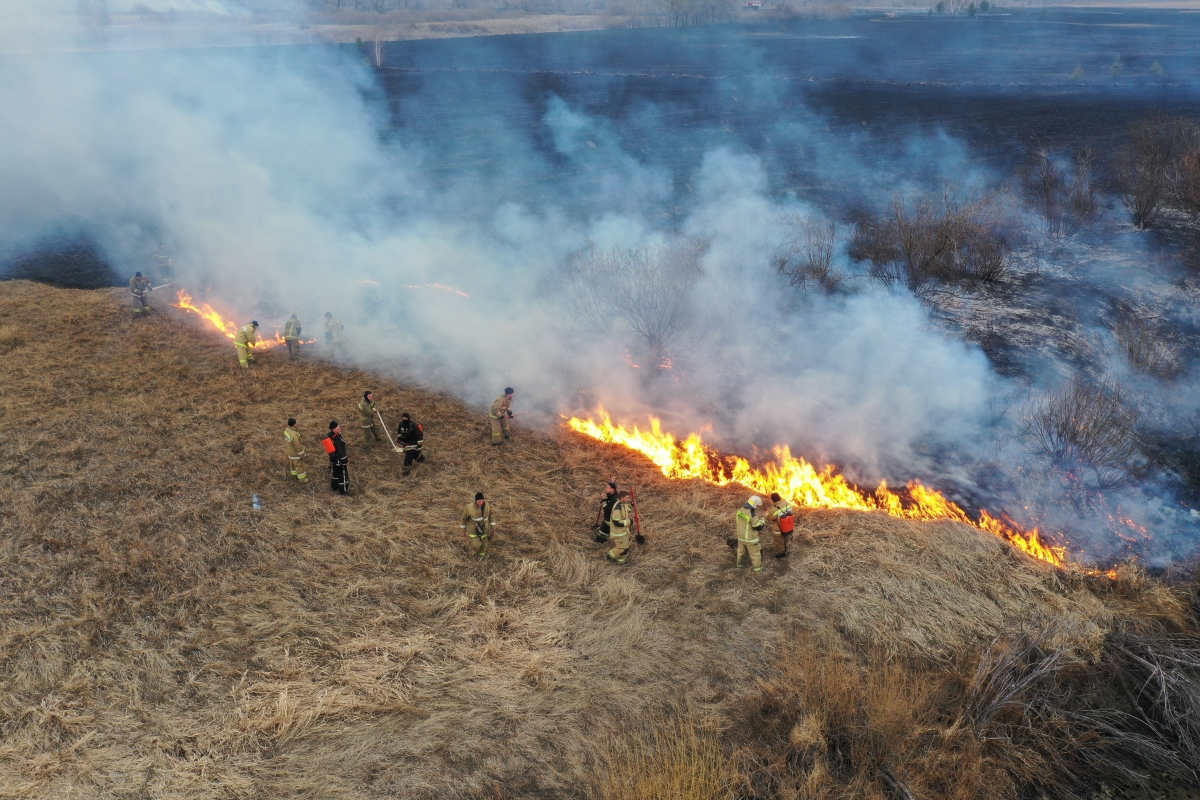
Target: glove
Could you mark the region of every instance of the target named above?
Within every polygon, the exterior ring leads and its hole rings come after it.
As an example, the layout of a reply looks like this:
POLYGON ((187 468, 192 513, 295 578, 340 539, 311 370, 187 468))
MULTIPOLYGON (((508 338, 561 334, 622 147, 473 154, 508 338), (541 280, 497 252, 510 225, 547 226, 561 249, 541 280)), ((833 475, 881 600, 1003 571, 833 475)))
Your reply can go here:
POLYGON ((513 413, 511 410, 507 410, 507 415, 509 419, 513 418, 513 413))
POLYGON ((604 543, 609 540, 609 536, 603 533, 599 533, 594 537, 594 541, 598 543, 604 543))
POLYGON ((726 544, 731 548, 737 548, 738 540, 734 537, 730 537, 726 539, 726 544))
POLYGON ((638 545, 642 545, 646 544, 646 538, 643 534, 639 533, 635 535, 635 540, 638 545))

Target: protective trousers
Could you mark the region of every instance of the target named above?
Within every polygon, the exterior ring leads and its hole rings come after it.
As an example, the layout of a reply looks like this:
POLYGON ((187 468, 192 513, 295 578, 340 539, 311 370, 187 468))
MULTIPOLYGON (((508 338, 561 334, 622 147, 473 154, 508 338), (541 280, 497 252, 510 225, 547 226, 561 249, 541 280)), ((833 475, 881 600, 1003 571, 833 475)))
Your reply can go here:
POLYGON ((379 428, 374 419, 370 425, 360 425, 363 431, 365 444, 369 448, 375 442, 381 442, 383 438, 380 433, 379 428))
POLYGON ((337 491, 343 495, 349 494, 348 485, 348 471, 346 463, 342 462, 331 462, 331 489, 337 491))
POLYGON ((410 468, 413 463, 425 463, 425 457, 420 450, 412 450, 406 449, 404 455, 404 460, 403 464, 402 475, 409 475, 410 468))
POLYGON ((287 339, 286 341, 289 357, 289 361, 293 361, 298 360, 299 354, 299 341, 295 339, 287 339))
POLYGON ((307 482, 306 467, 302 456, 289 456, 291 471, 291 475, 295 477, 301 482, 307 482))
POLYGON ((135 295, 135 298, 138 304, 138 308, 135 308, 134 313, 148 312, 149 308, 146 297, 143 293, 142 295, 135 295))
POLYGON ((480 533, 477 528, 476 532, 470 534, 468 541, 470 554, 478 558, 482 559, 486 557, 486 549, 489 536, 487 533, 480 533))
POLYGON ((508 419, 506 415, 498 417, 491 416, 492 444, 501 444, 502 438, 506 439, 510 438, 509 423, 508 419))
POLYGON ((608 552, 608 556, 617 563, 624 564, 626 560, 625 555, 629 548, 629 537, 627 529, 617 526, 612 526, 609 541, 613 546, 608 552))
POLYGON ((774 553, 776 556, 786 554, 788 547, 788 543, 792 535, 791 533, 785 533, 775 530, 773 534, 774 553))
POLYGON ((739 538, 738 542, 737 559, 737 566, 742 567, 746 566, 742 562, 743 558, 743 554, 749 554, 750 562, 755 572, 762 572, 761 553, 761 546, 758 538, 749 541, 739 538))
POLYGON ((248 367, 248 361, 253 361, 254 359, 253 355, 247 345, 236 344, 239 361, 242 367, 248 367))

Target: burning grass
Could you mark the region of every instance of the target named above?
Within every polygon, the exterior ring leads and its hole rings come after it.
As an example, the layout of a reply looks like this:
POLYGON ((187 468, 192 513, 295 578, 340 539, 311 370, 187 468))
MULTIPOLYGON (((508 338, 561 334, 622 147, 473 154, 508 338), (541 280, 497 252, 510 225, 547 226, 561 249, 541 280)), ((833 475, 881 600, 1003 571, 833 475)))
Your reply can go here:
MULTIPOLYGON (((709 788, 734 777, 738 792, 787 761, 790 744, 753 737, 739 716, 766 679, 791 692, 791 681, 776 679, 791 658, 844 659, 867 643, 930 682, 963 654, 1040 619, 1066 618, 1103 641, 1114 630, 1173 637, 1154 659, 1127 643, 1128 652, 1170 673, 1145 705, 1146 715, 1167 703, 1175 720, 1188 713, 1189 607, 1154 582, 1096 580, 1032 561, 989 534, 953 521, 926 523, 855 511, 815 510, 801 518, 794 553, 756 578, 734 570, 724 540, 743 489, 668 480, 642 457, 574 437, 521 432, 500 454, 488 447, 483 415, 447 397, 314 358, 290 366, 278 349, 266 351, 246 374, 228 342, 183 313, 161 308, 148 319, 133 320, 120 290, 84 292, 13 282, 0 285, 0 327, 41 334, 12 337, 0 366, 0 583, 0 797, 357 798, 580 797, 620 785, 623 753, 678 772, 701 767, 709 788), (351 421, 357 396, 373 388, 390 423, 405 409, 425 425, 430 462, 404 481, 390 449, 365 453, 350 435, 352 498, 334 497, 325 486, 323 458, 310 456, 310 484, 289 482, 279 439, 287 415, 296 416, 313 455, 318 431, 331 417, 351 421), (595 489, 608 477, 636 487, 649 541, 623 570, 605 564, 588 526, 595 489), (501 530, 488 562, 469 563, 455 523, 461 506, 477 488, 497 502, 501 530), (694 709, 702 719, 671 722, 674 708, 694 709), (643 738, 630 720, 664 720, 643 738)), ((900 751, 869 744, 867 764, 888 764, 894 779, 918 787, 900 751)), ((828 792, 849 792, 858 770, 830 763, 828 792)), ((909 720, 904 710, 867 710, 868 719, 909 720)), ((952 747, 926 757, 958 758, 952 747)), ((777 797, 800 796, 780 782, 777 797)))

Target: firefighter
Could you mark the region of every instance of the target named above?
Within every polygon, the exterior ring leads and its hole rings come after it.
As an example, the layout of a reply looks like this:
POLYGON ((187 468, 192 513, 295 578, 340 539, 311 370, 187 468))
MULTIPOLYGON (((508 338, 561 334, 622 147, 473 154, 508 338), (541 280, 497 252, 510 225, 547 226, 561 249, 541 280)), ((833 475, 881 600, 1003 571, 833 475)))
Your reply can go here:
POLYGON ((329 423, 329 434, 326 439, 325 449, 330 458, 331 480, 331 490, 337 491, 343 495, 350 495, 348 484, 348 459, 346 446, 341 434, 341 426, 336 420, 329 423))
POLYGON ((289 355, 289 361, 294 361, 298 360, 299 353, 300 337, 302 329, 296 314, 292 314, 290 318, 285 324, 284 337, 287 347, 289 355))
POLYGON ((496 398, 491 405, 489 412, 492 436, 492 446, 499 446, 503 444, 502 438, 507 441, 510 437, 509 420, 514 416, 511 410, 512 398, 515 393, 513 388, 507 387, 502 395, 496 398))
POLYGON ((761 515, 762 501, 758 496, 752 496, 736 513, 737 557, 736 562, 737 568, 743 568, 747 565, 742 563, 743 554, 748 554, 754 572, 759 572, 763 570, 761 559, 760 531, 766 525, 766 519, 761 515))
POLYGON ((160 282, 164 283, 172 279, 172 260, 169 256, 165 245, 160 245, 153 254, 153 258, 157 274, 159 278, 160 282))
POLYGON ((297 478, 299 482, 303 483, 307 482, 306 467, 304 461, 305 452, 303 448, 299 432, 296 427, 297 421, 293 418, 288 418, 287 427, 284 432, 285 448, 291 469, 291 475, 297 478))
POLYGON ((243 368, 248 368, 248 362, 255 359, 250 349, 258 342, 257 333, 259 323, 255 320, 244 326, 240 329, 234 340, 237 349, 239 361, 243 368))
POLYGON ((597 511, 597 521, 595 526, 599 529, 594 541, 601 543, 608 541, 611 531, 610 521, 613 508, 619 500, 619 496, 616 483, 610 480, 606 485, 603 493, 599 500, 600 507, 597 511))
POLYGON ((782 499, 780 494, 772 492, 771 497, 773 505, 769 516, 771 520, 773 533, 774 556, 777 560, 788 556, 788 544, 793 534, 795 521, 794 507, 789 501, 782 499))
POLYGON ((622 565, 626 563, 625 555, 630 546, 629 539, 629 530, 635 521, 628 491, 621 491, 618 495, 618 501, 612 508, 610 519, 610 532, 608 540, 613 546, 606 554, 606 558, 611 562, 622 565))
POLYGON ((357 408, 358 412, 359 424, 363 431, 365 446, 369 450, 375 442, 380 442, 384 439, 380 434, 380 430, 377 423, 376 414, 377 404, 371 391, 366 391, 357 408))
POLYGON ((325 341, 331 352, 335 352, 343 357, 346 357, 346 352, 344 331, 344 327, 340 321, 333 317, 330 312, 325 312, 325 341))
POLYGON ((492 508, 485 500, 482 492, 477 492, 473 501, 467 505, 463 512, 461 520, 461 527, 464 536, 468 536, 469 552, 480 559, 485 559, 488 540, 495 529, 496 523, 493 517, 492 508))
POLYGON ((412 463, 425 463, 425 457, 422 451, 423 445, 423 428, 420 424, 413 421, 408 413, 402 413, 400 423, 397 429, 397 441, 404 451, 404 461, 402 471, 402 476, 408 476, 412 463))
POLYGON ((153 288, 150 280, 144 276, 139 270, 130 281, 130 291, 135 299, 137 305, 134 310, 135 315, 149 312, 150 308, 147 301, 147 295, 151 292, 153 288))

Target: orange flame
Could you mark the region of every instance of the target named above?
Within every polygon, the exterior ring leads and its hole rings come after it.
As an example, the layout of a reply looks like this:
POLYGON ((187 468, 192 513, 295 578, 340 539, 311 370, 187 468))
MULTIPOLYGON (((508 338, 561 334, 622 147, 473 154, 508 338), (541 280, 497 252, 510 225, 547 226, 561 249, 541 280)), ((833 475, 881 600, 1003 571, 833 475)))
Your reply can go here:
MULTIPOLYGON (((236 323, 224 318, 207 303, 202 303, 199 307, 193 304, 191 296, 181 289, 177 294, 178 302, 172 306, 197 314, 207 321, 217 330, 231 340, 236 338, 239 329, 236 323)), ((268 338, 260 333, 260 338, 255 347, 267 348, 286 344, 283 337, 276 330, 273 338, 268 338)), ((310 343, 316 340, 309 340, 305 343, 310 343)))
POLYGON ((573 430, 600 441, 622 445, 645 455, 670 479, 700 479, 717 486, 737 484, 763 495, 778 493, 800 507, 885 512, 894 517, 916 520, 951 520, 967 524, 999 537, 1030 556, 1060 567, 1065 564, 1065 548, 1043 544, 1037 528, 1025 531, 1005 517, 997 518, 982 510, 978 520, 972 520, 962 508, 939 493, 914 480, 907 484, 904 496, 891 491, 883 481, 873 494, 860 490, 829 466, 819 470, 804 459, 792 455, 787 445, 774 448, 775 460, 759 468, 752 467, 745 458, 723 455, 703 444, 700 434, 694 432, 682 441, 662 430, 660 420, 651 417, 649 432, 614 424, 602 407, 594 413, 598 420, 571 418, 565 423, 573 430))

